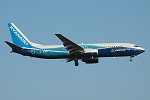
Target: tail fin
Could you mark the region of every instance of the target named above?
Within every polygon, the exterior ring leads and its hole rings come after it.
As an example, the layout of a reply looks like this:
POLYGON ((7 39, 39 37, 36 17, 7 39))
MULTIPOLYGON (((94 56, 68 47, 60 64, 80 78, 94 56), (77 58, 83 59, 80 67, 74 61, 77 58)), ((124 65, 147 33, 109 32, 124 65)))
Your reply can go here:
MULTIPOLYGON (((14 44, 20 47, 26 47, 30 48, 34 46, 30 45, 33 43, 31 42, 30 42, 20 30, 12 23, 8 23, 8 25, 11 35, 12 39, 14 44)), ((6 43, 9 45, 7 42, 6 43)))

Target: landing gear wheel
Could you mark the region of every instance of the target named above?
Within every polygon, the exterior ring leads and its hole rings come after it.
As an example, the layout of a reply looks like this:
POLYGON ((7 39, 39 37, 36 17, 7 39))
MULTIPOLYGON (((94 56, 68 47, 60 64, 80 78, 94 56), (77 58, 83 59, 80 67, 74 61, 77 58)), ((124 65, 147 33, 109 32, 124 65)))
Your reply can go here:
POLYGON ((76 66, 78 66, 79 65, 77 57, 74 59, 75 65, 76 66))
POLYGON ((130 57, 130 61, 132 61, 132 57, 130 57))
POLYGON ((80 64, 77 62, 75 62, 75 66, 78 66, 80 64))

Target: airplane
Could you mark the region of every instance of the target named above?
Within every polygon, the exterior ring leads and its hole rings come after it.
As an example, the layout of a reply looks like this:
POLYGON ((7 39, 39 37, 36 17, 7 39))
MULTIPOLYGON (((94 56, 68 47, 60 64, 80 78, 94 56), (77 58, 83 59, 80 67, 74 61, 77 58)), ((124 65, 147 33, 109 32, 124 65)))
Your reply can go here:
POLYGON ((92 64, 97 63, 99 62, 98 58, 101 57, 119 57, 128 56, 130 57, 130 61, 132 61, 132 58, 146 51, 142 48, 137 45, 129 43, 105 43, 87 44, 77 44, 73 42, 67 38, 60 34, 56 33, 55 34, 63 43, 63 45, 43 45, 31 42, 26 37, 13 23, 8 23, 8 25, 13 42, 14 43, 11 43, 7 41, 5 41, 12 49, 11 53, 12 52, 20 54, 24 56, 29 56, 38 58, 53 59, 64 59, 68 62, 74 61, 75 62, 75 66, 77 66, 79 65, 78 60, 80 60, 86 63, 87 64, 92 64))

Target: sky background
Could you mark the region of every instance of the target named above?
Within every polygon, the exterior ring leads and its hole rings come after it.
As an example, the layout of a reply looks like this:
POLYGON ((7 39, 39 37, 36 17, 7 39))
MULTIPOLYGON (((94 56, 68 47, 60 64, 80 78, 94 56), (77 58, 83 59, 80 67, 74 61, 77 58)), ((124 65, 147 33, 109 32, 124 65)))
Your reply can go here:
POLYGON ((0 44, 1 48, 0 57, 0 100, 150 100, 150 47, 150 0, 79 0, 11 0, 0 0, 0 35, 0 44), (79 67, 74 67, 74 62, 66 63, 66 61, 45 59, 26 57, 14 53, 10 53, 11 49, 8 45, 3 42, 6 40, 12 42, 8 27, 8 23, 13 22, 25 35, 27 38, 33 42, 48 45, 57 44, 61 45, 62 43, 53 33, 60 33, 76 43, 106 43, 117 42, 134 43, 147 50, 146 52, 134 58, 132 62, 129 61, 129 57, 109 58, 99 58, 99 64, 90 64, 88 65, 80 61, 79 67))

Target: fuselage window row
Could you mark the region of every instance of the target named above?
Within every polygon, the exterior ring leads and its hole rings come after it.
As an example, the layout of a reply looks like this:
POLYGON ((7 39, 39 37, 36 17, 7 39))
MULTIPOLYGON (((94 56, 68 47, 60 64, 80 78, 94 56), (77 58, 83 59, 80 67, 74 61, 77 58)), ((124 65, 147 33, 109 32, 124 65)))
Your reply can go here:
MULTIPOLYGON (((96 48, 94 49, 103 48, 108 48, 119 47, 123 47, 121 46, 103 46, 101 47, 82 47, 84 48, 89 49, 92 48, 90 49, 96 48)), ((60 50, 65 48, 49 48, 47 49, 38 49, 41 50, 60 50)))

